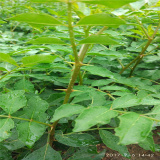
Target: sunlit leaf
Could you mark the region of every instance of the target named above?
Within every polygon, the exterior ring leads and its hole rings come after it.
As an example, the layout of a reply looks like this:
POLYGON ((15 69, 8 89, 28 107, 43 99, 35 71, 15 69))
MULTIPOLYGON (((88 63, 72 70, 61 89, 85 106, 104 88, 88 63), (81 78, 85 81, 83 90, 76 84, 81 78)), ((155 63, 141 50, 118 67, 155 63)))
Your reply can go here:
POLYGON ((15 90, 17 91, 13 91, 6 93, 8 94, 4 94, 0 95, 0 106, 6 113, 11 114, 15 112, 26 105, 26 99, 24 93, 26 93, 22 90, 15 90))
POLYGON ((150 132, 152 128, 153 121, 136 113, 132 112, 131 113, 127 113, 123 115, 119 116, 120 121, 120 125, 115 130, 116 134, 114 134, 120 138, 120 139, 119 143, 125 145, 131 144, 135 144, 140 142, 146 139, 150 132))
POLYGON ((9 54, 0 53, 0 61, 2 61, 7 62, 16 66, 18 66, 18 65, 15 60, 8 55, 9 54))
POLYGON ((73 130, 75 132, 84 131, 97 124, 106 124, 110 122, 111 118, 118 116, 116 112, 109 109, 106 107, 102 106, 100 107, 93 107, 85 109, 78 117, 78 118, 75 119, 75 126, 73 130))
POLYGON ((10 18, 8 19, 11 20, 22 22, 25 22, 31 24, 47 25, 51 26, 54 25, 64 25, 61 22, 52 16, 47 14, 41 13, 40 14, 34 13, 22 13, 24 14, 20 14, 10 18))
POLYGON ((97 26, 101 26, 101 25, 103 26, 116 27, 120 25, 124 25, 125 23, 125 21, 119 18, 112 15, 106 14, 95 14, 87 16, 80 20, 77 24, 79 26, 88 25, 97 26))
POLYGON ((39 38, 32 40, 26 43, 33 44, 67 44, 61 40, 57 38, 43 37, 39 37, 39 38))
POLYGON ((11 137, 11 132, 10 131, 13 127, 14 129, 14 121, 12 119, 8 118, 4 119, 0 119, 0 142, 4 140, 5 139, 7 139, 10 135, 11 137))
POLYGON ((60 119, 64 117, 69 117, 73 115, 73 114, 77 114, 81 113, 84 109, 84 107, 80 105, 66 104, 63 105, 56 109, 52 119, 51 118, 51 122, 53 122, 60 119))
POLYGON ((90 36, 87 38, 80 41, 79 44, 100 44, 113 45, 120 44, 114 40, 113 40, 107 36, 99 35, 93 35, 91 36, 90 36))
POLYGON ((23 57, 22 60, 24 66, 33 66, 39 63, 52 63, 55 59, 57 56, 48 55, 44 55, 40 54, 42 55, 38 54, 40 55, 36 55, 25 57, 23 57))

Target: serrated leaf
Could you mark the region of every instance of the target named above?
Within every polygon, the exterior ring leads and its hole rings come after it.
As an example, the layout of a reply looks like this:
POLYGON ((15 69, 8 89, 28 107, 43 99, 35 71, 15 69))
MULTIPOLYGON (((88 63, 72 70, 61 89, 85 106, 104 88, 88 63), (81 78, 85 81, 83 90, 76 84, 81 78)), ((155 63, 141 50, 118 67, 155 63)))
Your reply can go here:
POLYGON ((3 147, 4 145, 7 149, 12 151, 15 150, 19 149, 25 146, 25 144, 21 141, 18 139, 18 133, 16 129, 13 129, 12 131, 12 135, 5 141, 3 141, 3 147))
POLYGON ((128 94, 127 94, 119 98, 117 98, 113 101, 112 108, 124 108, 131 107, 137 105, 141 104, 140 103, 140 99, 138 99, 136 95, 130 93, 128 94))
POLYGON ((60 21, 56 19, 52 16, 47 14, 41 13, 40 14, 34 13, 22 13, 24 14, 20 14, 10 18, 8 19, 11 20, 22 22, 25 22, 31 24, 47 25, 51 26, 54 25, 63 25, 60 21))
POLYGON ((66 44, 66 43, 62 41, 63 40, 57 38, 43 37, 39 37, 39 38, 32 40, 26 43, 33 44, 66 44))
POLYGON ((89 71, 91 74, 96 75, 103 77, 114 78, 114 74, 112 72, 105 68, 96 66, 83 66, 82 69, 89 71))
POLYGON ((75 119, 75 126, 73 130, 75 132, 84 131, 97 124, 101 124, 101 125, 109 123, 111 119, 112 118, 117 116, 117 113, 116 112, 109 109, 106 107, 102 106, 100 107, 93 107, 85 109, 78 117, 78 118, 75 119))
POLYGON ((16 66, 18 66, 18 65, 15 60, 8 55, 9 54, 0 53, 0 61, 2 61, 7 62, 16 66))
POLYGON ((26 122, 20 121, 17 128, 18 130, 19 135, 19 139, 23 142, 29 147, 31 147, 44 133, 46 129, 46 126, 44 125, 33 122, 31 121, 33 120, 40 121, 38 122, 43 122, 45 123, 48 117, 46 113, 45 112, 48 108, 49 107, 48 103, 37 96, 32 96, 28 101, 27 108, 26 106, 23 110, 23 115, 21 116, 22 118, 33 119, 29 122, 26 122))
POLYGON ((153 121, 136 113, 132 112, 119 116, 120 121, 120 125, 115 130, 116 134, 114 134, 120 138, 120 142, 119 143, 124 145, 135 144, 140 142, 146 139, 150 132, 152 128, 153 122, 153 121))
POLYGON ((68 146, 77 147, 82 147, 91 145, 95 145, 99 143, 99 141, 95 139, 92 135, 85 133, 77 133, 69 135, 63 135, 62 131, 58 131, 57 133, 56 131, 55 137, 57 141, 68 146))
POLYGON ((152 150, 150 151, 155 152, 155 143, 154 142, 153 135, 154 134, 150 133, 145 140, 139 143, 138 145, 144 149, 147 150, 152 150))
POLYGON ((0 106, 6 113, 11 114, 12 114, 18 110, 26 105, 26 101, 27 102, 24 94, 25 92, 21 90, 15 90, 17 91, 13 91, 6 93, 8 94, 2 94, 0 97, 0 106))
POLYGON ((51 148, 49 144, 48 144, 44 146, 28 155, 28 156, 22 159, 23 160, 62 160, 62 159, 59 152, 56 151, 52 148, 51 148))
POLYGON ((99 89, 104 90, 113 90, 124 91, 128 91, 129 93, 129 90, 127 88, 119 86, 106 86, 99 89))
POLYGON ((128 151, 127 147, 123 145, 118 144, 119 140, 119 138, 110 132, 105 130, 100 130, 99 133, 102 140, 105 145, 111 149, 119 152, 122 156, 130 158, 128 157, 130 157, 130 153, 128 151))
POLYGON ((59 108, 56 109, 52 119, 51 118, 51 122, 53 122, 60 119, 64 117, 69 117, 75 114, 77 114, 81 113, 84 109, 84 107, 80 105, 66 104, 61 105, 59 108))
POLYGON ((152 110, 151 113, 152 114, 160 114, 160 105, 155 106, 152 110))
POLYGON ((79 40, 79 44, 100 44, 111 45, 115 45, 119 44, 119 43, 112 39, 107 36, 103 35, 92 35, 88 37, 80 41, 79 40))
POLYGON ((29 81, 25 79, 23 79, 21 80, 17 82, 16 82, 14 86, 15 90, 24 90, 26 92, 30 92, 34 93, 35 89, 34 90, 34 85, 29 81))
POLYGON ((36 55, 25 57, 22 58, 22 62, 25 67, 32 66, 33 66, 39 63, 52 63, 55 59, 57 56, 47 55, 43 55, 37 54, 39 55, 36 55))
POLYGON ((92 14, 94 15, 90 15, 83 18, 75 25, 80 26, 86 25, 97 26, 102 26, 100 25, 105 26, 112 27, 116 27, 120 25, 124 25, 125 23, 126 22, 118 17, 112 15, 106 14, 92 14))
POLYGON ((46 127, 44 125, 33 122, 24 122, 22 123, 21 123, 17 125, 17 129, 19 134, 19 139, 23 142, 24 142, 26 146, 31 147, 32 147, 35 142, 42 136, 46 129, 46 127))
POLYGON ((12 119, 8 118, 6 119, 0 119, 0 142, 6 139, 10 136, 11 136, 11 133, 10 131, 13 127, 14 129, 14 121, 12 119))

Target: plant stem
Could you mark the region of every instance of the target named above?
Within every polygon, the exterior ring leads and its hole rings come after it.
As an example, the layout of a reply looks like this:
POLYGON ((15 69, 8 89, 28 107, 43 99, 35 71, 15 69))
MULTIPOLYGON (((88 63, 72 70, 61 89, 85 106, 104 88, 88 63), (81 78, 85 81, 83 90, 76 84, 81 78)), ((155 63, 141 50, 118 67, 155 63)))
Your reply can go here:
POLYGON ((148 47, 150 45, 154 38, 160 27, 160 23, 159 23, 155 31, 152 36, 151 38, 150 36, 147 43, 143 49, 140 53, 139 56, 138 56, 133 60, 126 66, 123 68, 122 69, 119 73, 120 74, 122 74, 125 70, 129 68, 131 64, 132 65, 134 62, 135 64, 130 73, 130 77, 132 75, 136 67, 140 62, 143 58, 144 56, 144 54, 148 47))
MULTIPOLYGON (((68 102, 69 98, 73 88, 75 82, 78 76, 80 71, 80 68, 83 64, 82 63, 85 56, 87 52, 90 45, 91 44, 88 44, 82 45, 81 49, 79 53, 79 57, 78 58, 77 52, 77 48, 75 42, 74 33, 72 23, 72 4, 69 0, 68 5, 68 24, 70 39, 72 47, 73 52, 75 59, 75 64, 73 68, 73 71, 72 76, 70 82, 66 91, 66 93, 63 104, 69 103, 68 102)), ((50 144, 52 147, 52 143, 54 140, 55 129, 57 125, 59 120, 56 121, 52 124, 50 136, 50 144)), ((97 34, 101 34, 107 27, 103 27, 97 34)))
POLYGON ((51 127, 52 125, 45 123, 41 122, 31 119, 22 118, 18 117, 14 117, 9 115, 0 115, 0 117, 9 118, 11 118, 21 120, 32 122, 33 122, 44 125, 51 127))
POLYGON ((120 74, 122 74, 125 70, 129 68, 130 66, 131 65, 136 62, 136 60, 140 57, 138 56, 128 64, 123 68, 122 69, 119 73, 120 74))
POLYGON ((141 116, 149 119, 157 122, 160 122, 160 120, 153 118, 143 115, 141 115, 141 116))
POLYGON ((4 75, 0 78, 0 80, 1 80, 7 76, 9 74, 17 70, 20 66, 17 67, 13 69, 14 70, 9 71, 4 75))
POLYGON ((79 61, 77 50, 76 44, 75 43, 74 32, 72 24, 72 2, 69 1, 68 4, 68 27, 70 38, 72 48, 75 59, 75 63, 78 63, 79 61))
MULTIPOLYGON (((79 55, 79 59, 82 63, 83 61, 85 56, 91 44, 83 44, 79 52, 78 57, 79 55)), ((101 30, 96 33, 96 35, 100 35, 102 32, 103 34, 103 30, 104 31, 109 27, 104 26, 101 30)))
POLYGON ((148 41, 146 45, 142 51, 139 55, 139 59, 138 57, 137 61, 131 70, 129 77, 130 76, 131 77, 135 69, 139 63, 140 63, 144 56, 144 54, 148 47, 151 43, 155 37, 155 36, 158 31, 160 27, 160 23, 159 23, 151 38, 149 37, 148 41))
POLYGON ((149 40, 150 38, 150 37, 148 33, 141 22, 140 21, 136 15, 135 17, 137 21, 141 27, 144 33, 149 40))

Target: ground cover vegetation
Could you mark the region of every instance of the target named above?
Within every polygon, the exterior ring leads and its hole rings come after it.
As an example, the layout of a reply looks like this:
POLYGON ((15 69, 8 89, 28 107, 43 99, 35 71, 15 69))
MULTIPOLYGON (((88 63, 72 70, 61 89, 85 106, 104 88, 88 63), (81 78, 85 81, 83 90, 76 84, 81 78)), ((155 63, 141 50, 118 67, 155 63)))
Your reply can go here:
POLYGON ((159 64, 160 58, 159 46, 160 24, 160 17, 159 13, 160 7, 158 0, 122 0, 35 0, 0 0, 0 159, 7 160, 59 160, 63 159, 74 160, 101 160, 105 155, 105 150, 97 152, 96 144, 104 143, 108 147, 119 152, 123 156, 127 158, 132 158, 127 149, 127 145, 132 144, 137 144, 146 150, 159 151, 160 146, 154 143, 153 136, 153 132, 160 124, 160 68, 159 64))

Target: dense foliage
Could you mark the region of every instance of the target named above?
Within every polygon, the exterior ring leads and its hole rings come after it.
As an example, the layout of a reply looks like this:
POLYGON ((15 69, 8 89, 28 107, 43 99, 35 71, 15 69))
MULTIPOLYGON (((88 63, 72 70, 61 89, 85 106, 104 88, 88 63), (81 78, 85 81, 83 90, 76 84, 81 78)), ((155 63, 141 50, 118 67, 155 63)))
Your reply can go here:
POLYGON ((108 147, 119 152, 124 157, 131 158, 126 145, 133 144, 137 144, 146 150, 159 151, 160 146, 154 143, 152 132, 160 125, 160 68, 159 64, 160 58, 159 45, 160 25, 159 4, 158 0, 104 0, 18 0, 0 0, 0 159, 7 160, 59 160, 63 159, 74 160, 99 160, 103 158, 105 154, 105 150, 97 152, 96 144, 104 143, 108 147))

